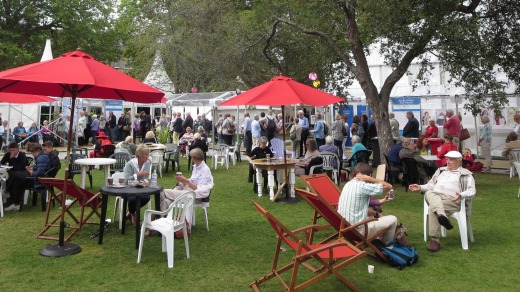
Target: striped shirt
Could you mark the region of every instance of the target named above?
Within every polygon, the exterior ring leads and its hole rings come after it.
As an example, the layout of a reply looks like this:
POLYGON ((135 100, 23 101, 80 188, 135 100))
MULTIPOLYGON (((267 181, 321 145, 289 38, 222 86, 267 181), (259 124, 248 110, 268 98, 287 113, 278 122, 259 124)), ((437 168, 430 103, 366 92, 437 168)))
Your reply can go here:
MULTIPOLYGON (((343 217, 351 224, 355 224, 366 219, 368 215, 367 212, 369 204, 370 196, 375 195, 383 195, 383 185, 381 184, 367 183, 354 178, 354 179, 348 182, 344 187, 341 194, 338 205, 338 213, 343 217)), ((359 232, 364 232, 364 226, 358 227, 359 232)))

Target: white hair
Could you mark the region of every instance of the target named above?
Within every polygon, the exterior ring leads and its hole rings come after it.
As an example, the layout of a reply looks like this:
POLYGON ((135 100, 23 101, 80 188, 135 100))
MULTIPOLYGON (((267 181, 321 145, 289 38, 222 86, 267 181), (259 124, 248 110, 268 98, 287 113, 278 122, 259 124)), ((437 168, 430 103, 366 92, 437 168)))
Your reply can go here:
POLYGON ((358 143, 361 141, 360 137, 357 135, 353 135, 351 139, 353 144, 358 143))

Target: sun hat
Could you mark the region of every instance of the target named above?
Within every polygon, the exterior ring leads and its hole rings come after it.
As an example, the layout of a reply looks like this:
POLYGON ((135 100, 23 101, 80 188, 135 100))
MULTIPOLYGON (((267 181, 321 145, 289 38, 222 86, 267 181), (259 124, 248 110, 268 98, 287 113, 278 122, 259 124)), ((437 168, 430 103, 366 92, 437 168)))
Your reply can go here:
POLYGON ((98 136, 95 137, 99 139, 100 138, 110 138, 104 133, 106 132, 99 132, 98 136))

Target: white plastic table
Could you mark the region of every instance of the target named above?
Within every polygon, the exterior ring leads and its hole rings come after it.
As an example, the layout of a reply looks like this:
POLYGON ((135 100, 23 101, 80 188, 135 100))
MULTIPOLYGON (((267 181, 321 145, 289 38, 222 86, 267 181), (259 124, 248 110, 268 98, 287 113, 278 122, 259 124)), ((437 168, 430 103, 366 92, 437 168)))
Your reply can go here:
POLYGON ((116 159, 108 158, 84 158, 82 159, 77 159, 75 160, 75 164, 81 165, 81 188, 85 188, 85 179, 87 168, 91 166, 104 166, 105 174, 105 183, 108 176, 109 178, 110 172, 110 165, 114 164, 116 163, 116 159))

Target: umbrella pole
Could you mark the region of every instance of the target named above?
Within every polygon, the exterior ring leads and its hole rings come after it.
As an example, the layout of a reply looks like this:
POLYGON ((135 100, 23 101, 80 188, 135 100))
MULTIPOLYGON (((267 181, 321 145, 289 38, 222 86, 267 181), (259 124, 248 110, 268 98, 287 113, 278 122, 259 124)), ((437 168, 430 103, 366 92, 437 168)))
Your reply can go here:
MULTIPOLYGON (((284 151, 283 156, 284 162, 285 168, 284 166, 285 178, 285 191, 286 195, 285 199, 281 199, 277 200, 277 202, 289 204, 297 203, 298 202, 296 198, 294 198, 290 197, 289 186, 288 168, 287 163, 287 156, 285 142, 285 133, 286 135, 285 128, 285 124, 283 123, 282 129, 283 135, 282 139, 284 148, 283 146, 284 151)), ((282 108, 282 119, 285 119, 285 106, 282 105, 281 110, 282 108)))
MULTIPOLYGON (((55 257, 60 257, 75 254, 81 252, 81 247, 78 245, 64 242, 65 222, 65 205, 67 190, 67 183, 64 183, 64 186, 61 197, 61 210, 59 232, 59 242, 56 244, 50 244, 39 251, 42 256, 55 257)), ((71 105, 72 103, 71 112, 71 123, 69 123, 68 141, 71 141, 72 137, 73 123, 76 96, 76 92, 72 92, 71 105)), ((66 166, 64 179, 66 182, 69 178, 69 174, 70 154, 71 142, 67 143, 66 166)))

